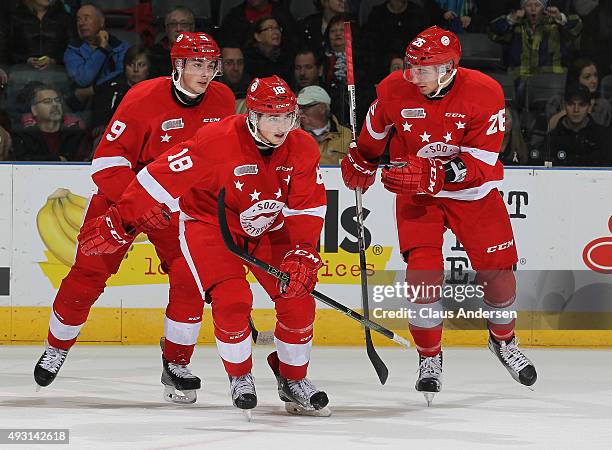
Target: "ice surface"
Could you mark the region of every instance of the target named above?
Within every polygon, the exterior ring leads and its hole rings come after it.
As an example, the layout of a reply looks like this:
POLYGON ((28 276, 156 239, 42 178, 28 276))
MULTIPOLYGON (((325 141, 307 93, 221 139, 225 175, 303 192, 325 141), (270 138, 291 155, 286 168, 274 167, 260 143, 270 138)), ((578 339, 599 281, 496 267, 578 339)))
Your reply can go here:
POLYGON ((524 448, 610 448, 612 439, 612 350, 526 349, 526 353, 536 364, 539 376, 534 392, 516 383, 487 349, 445 349, 443 389, 428 409, 422 395, 413 389, 417 373, 417 357, 414 350, 384 348, 378 350, 391 372, 386 386, 380 385, 363 348, 314 348, 309 375, 318 387, 327 391, 333 413, 329 418, 288 416, 277 396, 275 380, 264 359, 271 347, 256 347, 254 373, 259 402, 250 423, 231 404, 228 381, 214 347, 200 347, 194 352, 192 371, 204 379, 196 405, 175 406, 162 401, 160 352, 158 347, 78 345, 72 349, 60 374, 52 385, 36 393, 32 373, 34 364, 42 352, 43 346, 0 346, 0 428, 70 428, 71 448, 170 448, 298 450, 351 449, 524 448))

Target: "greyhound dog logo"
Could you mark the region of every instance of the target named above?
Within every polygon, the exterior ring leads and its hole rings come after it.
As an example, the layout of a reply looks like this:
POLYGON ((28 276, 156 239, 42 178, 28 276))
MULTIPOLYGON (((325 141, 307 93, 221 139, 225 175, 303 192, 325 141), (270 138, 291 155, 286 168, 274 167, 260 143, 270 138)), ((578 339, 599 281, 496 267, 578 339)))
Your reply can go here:
MULTIPOLYGON (((593 240, 586 245, 583 251, 583 259, 586 265, 592 270, 599 273, 612 274, 612 235, 607 237, 601 237, 593 240)), ((612 233, 612 216, 609 217, 608 226, 610 233, 612 233)))

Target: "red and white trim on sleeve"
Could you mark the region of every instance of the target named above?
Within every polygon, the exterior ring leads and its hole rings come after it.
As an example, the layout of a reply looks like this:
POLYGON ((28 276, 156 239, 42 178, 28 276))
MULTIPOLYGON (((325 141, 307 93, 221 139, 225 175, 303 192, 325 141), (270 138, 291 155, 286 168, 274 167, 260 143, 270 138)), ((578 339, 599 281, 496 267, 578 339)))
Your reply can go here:
MULTIPOLYGON (((368 132, 373 139, 378 140, 382 140, 386 138, 393 124, 386 125, 382 132, 376 132, 372 127, 370 116, 373 115, 370 111, 366 116, 366 127, 368 132)), ((372 111, 372 106, 369 110, 372 111)))
POLYGON ((490 151, 477 148, 467 147, 460 147, 461 152, 470 154, 475 158, 491 166, 495 166, 498 160, 499 154, 498 152, 490 151))
POLYGON ((192 323, 178 322, 166 317, 164 324, 164 336, 171 342, 182 345, 196 345, 201 325, 201 322, 192 323))
POLYGON ((91 169, 91 175, 108 168, 115 167, 121 167, 125 166, 131 169, 132 165, 130 161, 124 157, 118 156, 113 157, 102 157, 96 158, 92 160, 91 169))
POLYGON ((326 205, 317 207, 309 208, 298 210, 300 209, 291 209, 285 206, 282 211, 285 217, 289 217, 299 215, 307 215, 319 217, 324 219, 326 212, 326 205))
POLYGON ((149 194, 153 198, 158 202, 166 204, 172 212, 176 212, 180 210, 179 205, 178 198, 173 198, 171 194, 148 172, 147 167, 145 167, 138 173, 137 178, 138 181, 141 185, 149 194))

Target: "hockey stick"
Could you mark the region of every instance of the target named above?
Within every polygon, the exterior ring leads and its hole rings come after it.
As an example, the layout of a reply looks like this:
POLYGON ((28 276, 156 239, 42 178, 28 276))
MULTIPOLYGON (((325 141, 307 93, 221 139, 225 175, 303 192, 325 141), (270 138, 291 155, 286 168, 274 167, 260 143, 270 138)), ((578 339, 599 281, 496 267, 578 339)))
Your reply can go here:
MULTIPOLYGON (((237 245, 234 241, 227 222, 225 202, 225 190, 223 187, 218 194, 217 212, 218 220, 223 241, 230 252, 248 263, 285 282, 289 282, 289 275, 266 263, 251 255, 237 245)), ((405 347, 410 347, 410 342, 407 340, 375 322, 365 318, 361 315, 348 307, 315 290, 311 294, 314 298, 339 311, 345 315, 353 319, 405 347)))
MULTIPOLYGON (((369 319, 369 308, 367 280, 365 246, 363 217, 362 194, 360 187, 355 190, 356 205, 357 229, 357 235, 359 254, 362 306, 364 318, 369 319)), ((352 39, 351 26, 350 22, 344 22, 344 30, 345 46, 347 69, 347 86, 349 97, 349 112, 352 137, 353 141, 356 141, 356 110, 355 87, 352 53, 352 39)), ((388 377, 388 369, 376 351, 372 341, 370 329, 365 326, 365 341, 367 354, 380 380, 381 384, 385 384, 388 377)))

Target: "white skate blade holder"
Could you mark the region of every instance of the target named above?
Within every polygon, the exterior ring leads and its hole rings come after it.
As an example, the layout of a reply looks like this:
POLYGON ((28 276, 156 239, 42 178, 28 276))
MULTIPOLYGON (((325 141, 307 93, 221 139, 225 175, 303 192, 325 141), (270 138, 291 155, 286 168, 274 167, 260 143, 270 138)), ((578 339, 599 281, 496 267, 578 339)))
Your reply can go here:
POLYGON ((312 408, 306 408, 294 402, 285 402, 285 409, 289 414, 296 415, 304 416, 323 417, 328 417, 332 415, 331 409, 327 406, 319 410, 312 408))
POLYGON ((196 390, 187 390, 181 391, 177 390, 172 386, 164 386, 164 392, 163 396, 165 401, 176 404, 180 404, 182 405, 195 403, 197 399, 197 394, 196 390))
POLYGON ((430 407, 433 401, 435 394, 436 393, 430 392, 423 392, 424 397, 427 403, 427 406, 430 407))

